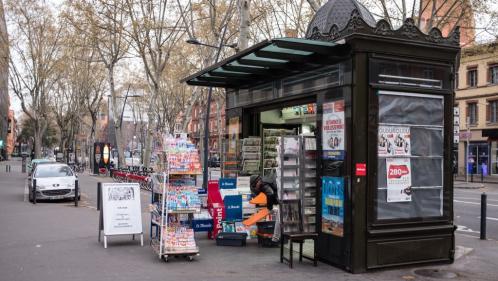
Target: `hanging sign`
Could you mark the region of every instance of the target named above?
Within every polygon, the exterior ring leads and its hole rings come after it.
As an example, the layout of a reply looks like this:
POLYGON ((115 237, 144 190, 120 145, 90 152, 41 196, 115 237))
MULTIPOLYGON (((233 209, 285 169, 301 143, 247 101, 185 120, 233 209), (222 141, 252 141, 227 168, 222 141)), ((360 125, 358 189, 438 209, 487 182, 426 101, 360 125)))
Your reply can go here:
POLYGON ((221 178, 220 177, 219 182, 220 189, 236 189, 236 185, 237 179, 229 178, 221 178))
POLYGON ((411 155, 410 148, 410 127, 392 126, 379 126, 378 131, 378 156, 406 156, 411 155))
POLYGON ((338 177, 322 177, 322 223, 321 227, 322 233, 332 234, 336 236, 343 237, 344 233, 344 178, 338 177))
POLYGON ((104 247, 107 248, 107 236, 114 235, 128 235, 141 234, 141 244, 143 245, 142 211, 141 209, 140 194, 140 187, 138 183, 102 183, 102 199, 101 220, 99 230, 99 240, 100 238, 100 230, 103 230, 104 236, 104 247))
POLYGON ((411 179, 411 167, 410 158, 386 158, 387 186, 387 202, 406 202, 411 201, 411 188, 412 184, 411 179))
POLYGON ((344 160, 345 123, 344 110, 344 100, 339 100, 334 102, 324 103, 323 106, 322 145, 323 145, 323 159, 338 160, 344 160))

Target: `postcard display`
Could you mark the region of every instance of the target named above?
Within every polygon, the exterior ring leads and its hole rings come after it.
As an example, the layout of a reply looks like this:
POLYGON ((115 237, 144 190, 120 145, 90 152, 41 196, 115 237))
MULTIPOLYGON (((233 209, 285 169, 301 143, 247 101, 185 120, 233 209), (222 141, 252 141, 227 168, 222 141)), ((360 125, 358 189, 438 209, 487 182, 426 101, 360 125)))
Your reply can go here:
POLYGON ((316 226, 316 140, 314 137, 292 136, 283 136, 278 138, 278 142, 276 146, 277 156, 276 178, 280 200, 287 201, 291 204, 283 204, 287 209, 281 210, 281 218, 284 232, 298 231, 299 213, 297 206, 293 202, 301 201, 301 215, 304 232, 316 232, 316 226))
POLYGON ((190 261, 195 256, 199 254, 199 249, 196 244, 194 237, 194 230, 192 226, 192 221, 195 214, 199 214, 201 210, 201 202, 195 182, 196 175, 202 174, 198 151, 190 141, 180 138, 167 138, 165 141, 166 160, 164 172, 162 174, 162 183, 153 187, 153 201, 151 207, 151 223, 159 227, 159 233, 152 239, 151 243, 152 247, 159 257, 167 261, 169 255, 182 256, 186 256, 190 261))
POLYGON ((274 175, 278 166, 277 161, 278 154, 277 149, 279 142, 279 137, 283 136, 296 135, 296 131, 287 129, 263 129, 263 166, 262 171, 263 169, 263 176, 269 176, 274 175))
POLYGON ((261 153, 260 154, 261 148, 261 139, 258 137, 250 137, 242 140, 242 159, 243 165, 242 170, 244 174, 250 175, 255 174, 259 174, 261 161, 260 157, 261 153))

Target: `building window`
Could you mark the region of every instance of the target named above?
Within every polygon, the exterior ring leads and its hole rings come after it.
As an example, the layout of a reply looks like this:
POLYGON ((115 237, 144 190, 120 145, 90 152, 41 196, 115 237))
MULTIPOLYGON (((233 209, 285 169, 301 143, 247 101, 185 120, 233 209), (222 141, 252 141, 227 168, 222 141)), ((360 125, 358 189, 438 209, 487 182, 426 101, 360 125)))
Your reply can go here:
POLYGON ((478 77, 477 68, 472 68, 467 71, 467 83, 469 87, 476 87, 477 85, 477 79, 478 77))
POLYGON ((498 64, 493 65, 489 66, 488 73, 488 82, 492 84, 498 84, 498 64))
POLYGON ((477 104, 476 102, 472 102, 467 104, 467 117, 469 121, 469 125, 476 125, 478 121, 478 117, 477 104))
POLYGON ((498 122, 498 100, 493 100, 488 103, 487 110, 487 121, 493 123, 494 123, 498 122))

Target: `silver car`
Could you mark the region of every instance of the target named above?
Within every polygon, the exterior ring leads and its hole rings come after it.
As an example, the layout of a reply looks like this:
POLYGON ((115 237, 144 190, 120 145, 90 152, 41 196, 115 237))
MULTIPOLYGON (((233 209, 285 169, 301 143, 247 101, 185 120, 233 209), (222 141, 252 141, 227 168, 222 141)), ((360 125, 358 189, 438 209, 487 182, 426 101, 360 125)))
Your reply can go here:
POLYGON ((29 200, 33 202, 33 185, 36 180, 36 200, 53 199, 65 199, 74 198, 75 194, 75 186, 77 179, 76 175, 68 165, 60 163, 39 163, 35 168, 29 181, 29 200))

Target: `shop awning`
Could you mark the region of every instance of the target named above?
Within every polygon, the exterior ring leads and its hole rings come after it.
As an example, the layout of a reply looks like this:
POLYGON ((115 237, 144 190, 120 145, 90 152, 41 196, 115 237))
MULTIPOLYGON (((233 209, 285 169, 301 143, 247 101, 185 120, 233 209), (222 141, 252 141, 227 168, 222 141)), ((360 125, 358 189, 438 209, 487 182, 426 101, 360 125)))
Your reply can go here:
POLYGON ((283 77, 307 71, 337 62, 349 54, 349 49, 342 42, 326 42, 313 40, 294 38, 278 38, 280 39, 266 40, 244 50, 222 61, 181 80, 189 85, 231 88, 239 88, 274 80, 283 77))

